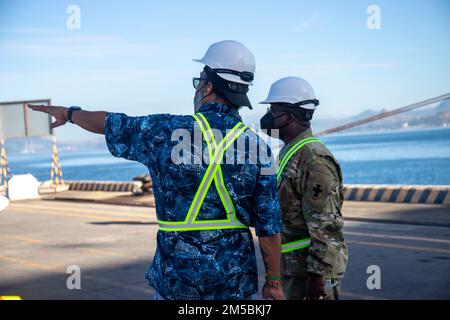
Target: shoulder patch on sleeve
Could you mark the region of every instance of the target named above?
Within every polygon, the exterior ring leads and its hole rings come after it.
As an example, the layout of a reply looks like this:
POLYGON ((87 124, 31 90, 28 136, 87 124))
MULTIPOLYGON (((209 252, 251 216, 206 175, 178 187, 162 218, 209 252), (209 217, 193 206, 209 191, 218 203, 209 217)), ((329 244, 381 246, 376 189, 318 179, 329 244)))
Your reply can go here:
POLYGON ((309 207, 317 211, 321 212, 325 212, 327 205, 328 197, 330 194, 334 179, 333 175, 330 171, 325 165, 320 164, 316 164, 312 166, 307 178, 305 194, 304 196, 305 206, 309 207))

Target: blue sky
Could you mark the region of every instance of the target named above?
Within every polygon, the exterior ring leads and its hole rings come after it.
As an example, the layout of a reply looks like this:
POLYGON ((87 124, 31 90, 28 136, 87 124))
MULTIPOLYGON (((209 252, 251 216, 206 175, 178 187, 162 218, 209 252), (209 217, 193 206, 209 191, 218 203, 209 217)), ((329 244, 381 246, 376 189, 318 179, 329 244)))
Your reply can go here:
MULTIPOLYGON (((193 109, 192 102, 194 92, 190 79, 199 73, 202 67, 190 59, 202 57, 210 43, 226 39, 239 40, 251 49, 256 58, 255 82, 249 94, 254 106, 253 112, 245 111, 245 115, 263 115, 265 107, 256 103, 265 98, 271 83, 284 76, 301 76, 312 84, 321 103, 316 117, 344 117, 369 109, 393 108, 450 92, 450 1, 410 1, 230 1, 224 2, 198 1, 44 1, 0 0, 0 101, 46 98, 51 98, 55 105, 79 105, 87 109, 123 112, 132 115, 159 113, 191 114, 193 109), (381 30, 369 30, 366 25, 368 5, 378 5, 381 10, 381 30), (69 16, 65 11, 69 5, 77 5, 81 10, 81 30, 67 30, 66 23, 69 16)), ((94 135, 84 133, 69 125, 56 130, 61 140, 92 139, 94 135)))

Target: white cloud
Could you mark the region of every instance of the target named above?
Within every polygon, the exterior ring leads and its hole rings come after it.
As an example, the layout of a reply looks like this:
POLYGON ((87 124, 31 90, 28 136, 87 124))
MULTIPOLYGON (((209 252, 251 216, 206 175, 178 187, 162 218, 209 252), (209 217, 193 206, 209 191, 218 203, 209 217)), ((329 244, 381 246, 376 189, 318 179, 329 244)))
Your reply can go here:
POLYGON ((332 71, 343 71, 354 70, 377 69, 389 69, 395 67, 395 64, 391 62, 371 62, 369 63, 330 63, 308 64, 300 64, 280 65, 264 66, 260 67, 260 70, 267 71, 283 71, 302 70, 325 71, 327 72, 332 71))
POLYGON ((0 41, 0 47, 4 52, 9 51, 23 55, 39 57, 53 58, 64 57, 62 58, 73 57, 96 57, 124 55, 129 55, 133 56, 140 55, 149 55, 157 49, 156 47, 144 44, 127 43, 120 40, 97 37, 76 36, 71 38, 37 39, 31 39, 7 41, 0 41))
POLYGON ((38 28, 22 27, 13 27, 15 28, 7 27, 2 27, 4 28, 0 28, 0 33, 6 34, 23 35, 59 35, 67 33, 67 30, 63 29, 38 28))
POLYGON ((430 48, 426 48, 414 47, 416 48, 410 47, 407 47, 403 48, 398 48, 390 49, 386 49, 386 52, 390 54, 427 54, 432 52, 432 49, 430 48))
POLYGON ((292 27, 291 30, 293 32, 297 32, 295 33, 301 32, 312 27, 319 19, 319 14, 315 13, 311 16, 311 17, 292 27))
POLYGON ((116 56, 125 56, 148 55, 158 51, 165 50, 162 46, 154 44, 137 43, 126 41, 118 37, 82 33, 77 31, 44 29, 16 28, 14 29, 0 29, 4 35, 0 41, 0 48, 4 53, 10 52, 33 57, 58 58, 93 57, 116 56))

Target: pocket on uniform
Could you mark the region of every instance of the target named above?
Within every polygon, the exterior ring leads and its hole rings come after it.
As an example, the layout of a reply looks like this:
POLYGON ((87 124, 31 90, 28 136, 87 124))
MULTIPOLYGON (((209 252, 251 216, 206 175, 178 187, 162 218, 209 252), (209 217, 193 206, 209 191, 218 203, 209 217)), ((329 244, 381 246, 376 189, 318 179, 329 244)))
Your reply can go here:
POLYGON ((282 261, 281 265, 282 269, 282 274, 293 276, 306 276, 307 272, 307 264, 308 248, 305 249, 297 250, 285 253, 282 254, 282 261))

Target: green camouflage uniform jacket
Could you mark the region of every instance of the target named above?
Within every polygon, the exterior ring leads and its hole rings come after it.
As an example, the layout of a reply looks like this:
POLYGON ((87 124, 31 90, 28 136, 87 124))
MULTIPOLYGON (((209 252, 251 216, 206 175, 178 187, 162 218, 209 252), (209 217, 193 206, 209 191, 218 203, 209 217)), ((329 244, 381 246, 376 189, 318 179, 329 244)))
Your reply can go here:
MULTIPOLYGON (((342 173, 339 165, 329 150, 322 143, 314 142, 305 145, 292 157, 283 172, 278 183, 278 191, 283 220, 282 242, 286 243, 311 237, 311 247, 282 254, 282 275, 305 277, 308 272, 322 275, 326 278, 342 279, 345 271, 348 258, 348 250, 344 241, 343 230, 344 221, 341 212, 343 201, 342 173)), ((281 150, 280 156, 297 142, 306 138, 312 137, 312 131, 308 128, 281 150)))

